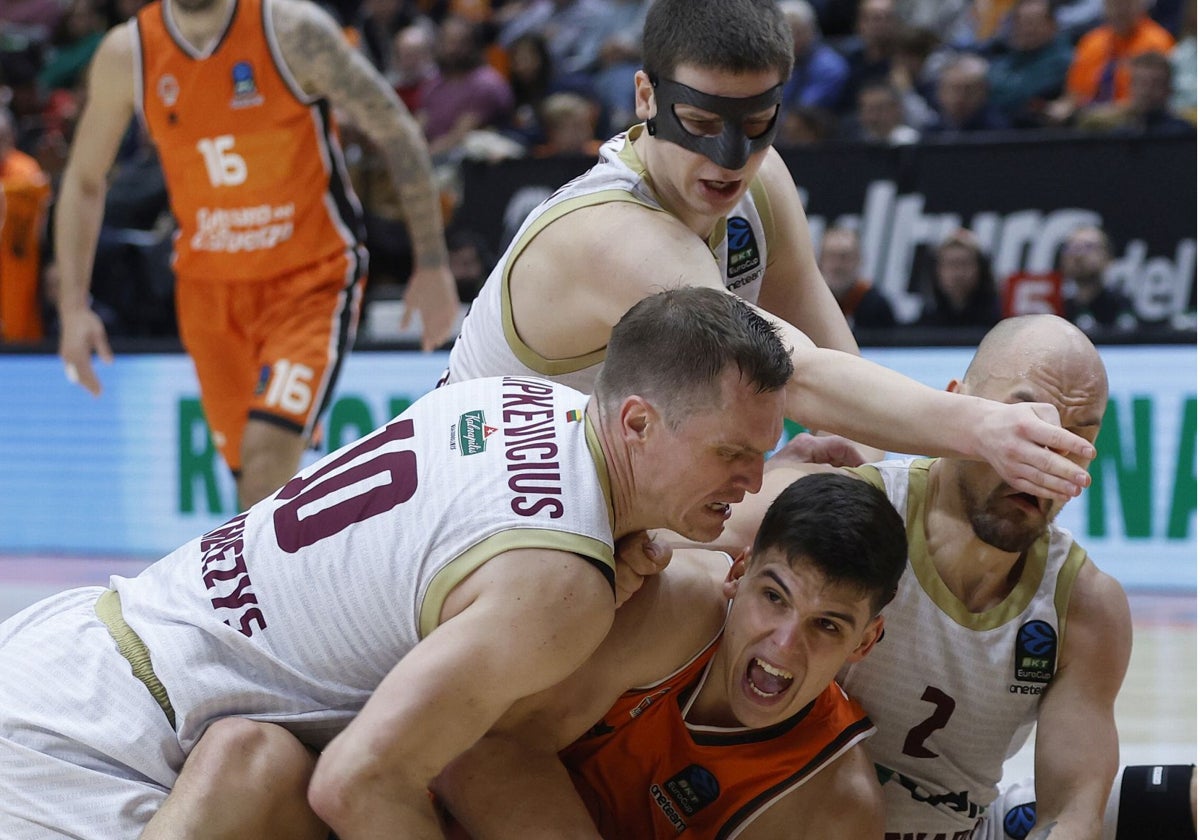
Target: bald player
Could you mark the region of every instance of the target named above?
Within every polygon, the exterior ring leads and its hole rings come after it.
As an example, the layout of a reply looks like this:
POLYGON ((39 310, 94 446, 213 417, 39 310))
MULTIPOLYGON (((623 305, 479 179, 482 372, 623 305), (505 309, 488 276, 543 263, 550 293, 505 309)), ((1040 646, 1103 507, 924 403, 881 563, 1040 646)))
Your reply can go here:
MULTIPOLYGON (((1063 505, 1017 491, 986 464, 946 458, 882 462, 854 471, 885 490, 906 521, 910 560, 895 599, 883 612, 888 634, 870 658, 847 667, 841 676, 846 689, 864 705, 880 732, 867 746, 877 766, 886 797, 887 840, 915 837, 998 840, 1004 837, 1137 839, 1194 837, 1191 767, 1127 767, 1115 786, 1119 760, 1114 704, 1131 656, 1131 620, 1127 599, 1119 583, 1096 567, 1070 534, 1053 521, 1063 505), (1021 747, 1036 722, 1035 780, 1001 792, 1003 761, 1021 747)), ((1037 401, 1056 406, 1063 427, 1094 443, 1109 398, 1106 371, 1097 350, 1079 329, 1057 316, 1035 315, 1001 321, 983 340, 963 379, 950 382, 949 391, 1010 403, 1037 401)), ((739 505, 720 543, 740 547, 751 537, 768 503, 779 491, 815 466, 786 461, 775 459, 760 492, 739 505)))

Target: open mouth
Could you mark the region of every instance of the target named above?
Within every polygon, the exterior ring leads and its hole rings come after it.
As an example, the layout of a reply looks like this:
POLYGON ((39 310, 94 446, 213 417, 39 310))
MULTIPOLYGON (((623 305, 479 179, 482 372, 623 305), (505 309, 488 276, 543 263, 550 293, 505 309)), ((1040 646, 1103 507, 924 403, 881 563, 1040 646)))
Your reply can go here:
POLYGON ((713 502, 706 505, 706 508, 724 517, 728 517, 731 510, 731 505, 727 502, 713 502))
POLYGON ((754 656, 748 665, 746 677, 751 690, 756 695, 765 699, 776 697, 783 693, 791 684, 794 678, 792 674, 754 656))
POLYGON ((709 191, 725 197, 731 196, 736 193, 740 186, 741 182, 737 180, 731 181, 721 181, 704 179, 701 182, 705 189, 709 191))

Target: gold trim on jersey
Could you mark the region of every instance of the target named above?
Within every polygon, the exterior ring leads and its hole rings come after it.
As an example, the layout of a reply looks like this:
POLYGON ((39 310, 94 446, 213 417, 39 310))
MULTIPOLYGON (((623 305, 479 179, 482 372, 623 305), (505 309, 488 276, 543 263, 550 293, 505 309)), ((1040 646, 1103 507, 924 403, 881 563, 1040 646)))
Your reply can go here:
POLYGON ((978 631, 995 629, 1012 620, 1023 612, 1032 600, 1045 573, 1050 532, 1043 533, 1035 543, 1026 550, 1020 578, 1008 595, 997 605, 979 613, 972 612, 953 594, 939 575, 930 558, 924 529, 929 469, 934 459, 920 459, 910 464, 906 524, 909 534, 909 562, 918 581, 929 597, 946 615, 965 628, 978 631))
POLYGON ((422 600, 419 617, 419 632, 422 639, 428 636, 439 624, 443 605, 450 592, 469 575, 491 559, 504 552, 531 548, 564 551, 580 555, 582 559, 601 569, 611 583, 615 568, 612 545, 580 534, 561 531, 522 528, 503 531, 481 541, 448 563, 435 574, 422 600))
POLYGON ((513 314, 510 286, 512 268, 522 252, 546 226, 573 211, 590 206, 617 201, 624 201, 646 206, 624 189, 609 189, 566 200, 545 211, 524 231, 503 268, 500 293, 501 301, 501 321, 506 343, 519 361, 532 371, 549 376, 568 374, 602 363, 606 354, 607 345, 583 355, 558 359, 548 359, 540 355, 526 344, 517 331, 513 314))
POLYGON ((592 459, 606 504, 610 529, 615 529, 615 511, 612 500, 611 483, 607 464, 599 438, 591 419, 586 413, 585 408, 585 438, 589 453, 592 459))
POLYGON ((759 215, 767 248, 767 266, 772 263, 772 255, 776 253, 776 249, 769 247, 775 240, 775 225, 772 208, 765 183, 757 173, 755 177, 751 182, 749 189, 753 203, 759 215))
POLYGON ((1075 580, 1084 563, 1088 558, 1086 550, 1077 543, 1072 542, 1067 557, 1062 566, 1057 577, 1054 598, 1055 610, 1058 616, 1058 625, 1060 649, 1065 640, 1066 635, 1067 609, 1075 580))
POLYGON ((121 654, 130 664, 133 676, 142 682, 164 712, 172 728, 176 725, 175 713, 165 688, 154 672, 150 655, 145 644, 126 622, 123 617, 119 593, 110 589, 104 591, 98 598, 94 607, 96 615, 107 627, 121 654))

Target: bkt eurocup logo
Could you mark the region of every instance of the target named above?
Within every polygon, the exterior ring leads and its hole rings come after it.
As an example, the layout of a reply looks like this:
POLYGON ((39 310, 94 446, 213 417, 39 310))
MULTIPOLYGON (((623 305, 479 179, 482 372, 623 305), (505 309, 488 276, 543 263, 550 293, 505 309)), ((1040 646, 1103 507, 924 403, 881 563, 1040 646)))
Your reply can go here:
POLYGON ((728 262, 728 278, 734 278, 760 267, 761 260, 753 230, 748 220, 742 217, 730 217, 727 222, 728 262))
POLYGON ((1016 680, 1026 682, 1048 683, 1053 676, 1058 642, 1057 634, 1053 626, 1043 620, 1033 620, 1024 624, 1018 632, 1015 648, 1015 661, 1014 676, 1016 680))
POLYGON ((688 816, 692 816, 702 808, 716 800, 720 793, 720 786, 715 776, 708 770, 700 765, 692 764, 666 782, 664 786, 681 811, 688 816))
POLYGON ((1024 840, 1036 822, 1036 803, 1031 802, 1018 805, 1009 810, 1005 815, 1003 821, 1005 836, 1014 840, 1024 840))

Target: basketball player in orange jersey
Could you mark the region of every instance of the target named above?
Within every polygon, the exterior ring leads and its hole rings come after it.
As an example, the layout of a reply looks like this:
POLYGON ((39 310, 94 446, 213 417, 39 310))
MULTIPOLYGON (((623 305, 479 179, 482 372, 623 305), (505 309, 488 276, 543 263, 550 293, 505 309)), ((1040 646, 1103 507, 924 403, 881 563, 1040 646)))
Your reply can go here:
POLYGON ((92 62, 87 100, 62 182, 55 229, 60 275, 61 354, 67 377, 97 396, 101 389, 90 356, 110 362, 112 354, 102 322, 90 308, 88 294, 108 172, 131 118, 137 114, 157 147, 179 229, 175 241, 176 302, 181 340, 193 359, 213 440, 237 479, 239 503, 244 508, 269 495, 293 474, 355 336, 366 269, 361 210, 349 184, 331 110, 336 105, 382 149, 403 201, 414 250, 414 269, 406 298, 407 310, 421 313, 426 351, 449 338, 458 302, 447 259, 438 195, 421 130, 385 81, 347 42, 335 22, 315 4, 298 0, 158 0, 106 35, 92 62))

